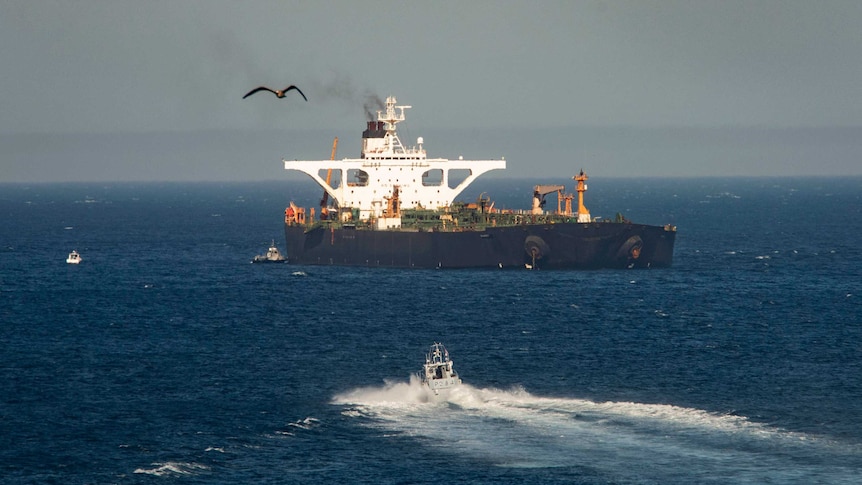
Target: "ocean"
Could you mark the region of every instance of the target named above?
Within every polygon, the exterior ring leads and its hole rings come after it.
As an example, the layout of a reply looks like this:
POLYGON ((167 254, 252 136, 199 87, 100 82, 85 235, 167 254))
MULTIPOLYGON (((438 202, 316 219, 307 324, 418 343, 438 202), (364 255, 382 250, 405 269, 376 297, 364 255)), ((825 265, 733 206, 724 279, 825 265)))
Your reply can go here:
MULTIPOLYGON (((862 484, 862 178, 592 179, 585 202, 592 214, 612 218, 618 211, 635 222, 678 226, 674 264, 670 269, 585 271, 469 270, 407 270, 249 264, 274 241, 285 252, 281 217, 290 199, 311 208, 321 197, 312 182, 0 184, 0 482, 12 484, 297 483, 862 484), (434 341, 445 343, 465 384, 441 401, 426 400, 414 376, 434 341), (83 255, 80 266, 64 263, 73 248, 83 255)), ((528 207, 533 181, 492 179, 471 185, 464 201, 487 192, 499 207, 528 207)))

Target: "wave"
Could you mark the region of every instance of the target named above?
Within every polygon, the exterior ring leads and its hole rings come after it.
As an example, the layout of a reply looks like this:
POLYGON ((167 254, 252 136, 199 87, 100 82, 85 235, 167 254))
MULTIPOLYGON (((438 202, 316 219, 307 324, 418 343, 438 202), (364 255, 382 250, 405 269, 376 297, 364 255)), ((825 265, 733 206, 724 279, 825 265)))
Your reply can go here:
POLYGON ((322 423, 317 418, 311 417, 307 417, 287 424, 289 429, 276 431, 276 435, 287 436, 295 436, 296 430, 309 431, 319 427, 322 423))
POLYGON ((163 463, 152 463, 153 468, 138 468, 132 473, 139 474, 144 474, 156 476, 191 475, 196 474, 202 471, 208 470, 207 466, 195 463, 173 462, 167 462, 163 463))
POLYGON ((307 417, 305 418, 288 424, 288 426, 294 427, 306 430, 309 430, 318 426, 319 426, 320 422, 318 419, 311 417, 307 417))
POLYGON ((696 482, 775 483, 810 483, 814 481, 858 483, 862 475, 862 447, 858 444, 841 443, 821 437, 787 431, 752 421, 745 417, 671 405, 628 402, 597 402, 583 399, 536 396, 519 387, 508 390, 477 388, 466 384, 454 389, 442 400, 431 399, 417 378, 407 382, 387 382, 384 386, 360 388, 334 396, 332 403, 343 406, 342 415, 365 426, 385 429, 389 433, 415 438, 423 445, 508 467, 575 467, 620 481, 696 482))

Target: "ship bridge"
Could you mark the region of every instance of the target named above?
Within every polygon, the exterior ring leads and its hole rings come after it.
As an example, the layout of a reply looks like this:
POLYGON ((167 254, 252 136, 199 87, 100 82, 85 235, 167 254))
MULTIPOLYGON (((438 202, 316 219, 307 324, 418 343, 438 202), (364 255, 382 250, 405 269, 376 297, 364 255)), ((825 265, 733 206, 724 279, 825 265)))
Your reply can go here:
POLYGON ((289 161, 283 160, 285 169, 303 172, 319 184, 341 209, 358 208, 360 220, 381 216, 387 207, 387 201, 394 197, 398 199, 401 209, 425 208, 434 209, 449 206, 459 194, 477 178, 488 171, 507 168, 505 160, 452 160, 440 158, 427 158, 423 139, 419 136, 416 147, 405 147, 397 135, 396 125, 405 119, 404 110, 411 106, 398 106, 395 97, 389 96, 386 101, 386 110, 377 112, 378 121, 369 121, 363 134, 361 158, 347 158, 340 160, 289 161), (331 175, 332 185, 324 179, 323 173, 331 175))

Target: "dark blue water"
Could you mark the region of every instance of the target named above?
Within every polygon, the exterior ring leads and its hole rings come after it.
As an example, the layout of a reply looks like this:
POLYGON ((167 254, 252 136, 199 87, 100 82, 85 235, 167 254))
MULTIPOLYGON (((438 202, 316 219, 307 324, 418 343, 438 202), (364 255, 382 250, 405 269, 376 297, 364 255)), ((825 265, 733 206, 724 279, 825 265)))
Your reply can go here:
MULTIPOLYGON (((289 199, 311 207, 320 196, 310 183, 222 184, 0 185, 0 483, 579 483, 588 484, 861 483, 862 474, 862 179, 810 179, 591 180, 586 204, 595 216, 622 213, 636 222, 678 225, 674 267, 666 270, 580 272, 380 270, 248 264, 274 240, 283 248, 281 217, 289 199), (409 376, 420 368, 428 346, 436 340, 445 342, 466 385, 441 402, 426 402, 409 376), (74 248, 83 255, 81 265, 67 265, 64 258, 74 248)), ((487 190, 501 207, 525 207, 533 182, 494 180, 475 184, 465 199, 487 190)))

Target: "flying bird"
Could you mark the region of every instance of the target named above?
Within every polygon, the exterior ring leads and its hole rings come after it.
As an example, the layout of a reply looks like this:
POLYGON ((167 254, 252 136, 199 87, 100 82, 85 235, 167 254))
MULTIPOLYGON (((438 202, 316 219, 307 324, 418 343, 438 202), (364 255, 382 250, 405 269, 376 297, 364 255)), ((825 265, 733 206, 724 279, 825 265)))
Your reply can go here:
POLYGON ((287 92, 291 90, 296 90, 307 102, 307 98, 298 87, 294 85, 291 85, 282 90, 274 90, 265 86, 260 86, 252 90, 243 96, 243 100, 244 99, 257 92, 262 91, 268 91, 274 94, 279 98, 284 98, 287 92))

